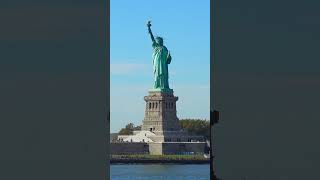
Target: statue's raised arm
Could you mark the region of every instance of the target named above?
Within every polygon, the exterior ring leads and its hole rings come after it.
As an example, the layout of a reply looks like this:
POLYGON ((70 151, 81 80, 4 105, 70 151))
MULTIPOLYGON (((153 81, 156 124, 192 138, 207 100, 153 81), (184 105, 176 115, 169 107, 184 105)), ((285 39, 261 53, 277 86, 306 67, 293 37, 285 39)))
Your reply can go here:
POLYGON ((148 21, 147 25, 148 27, 148 31, 151 37, 152 42, 155 42, 155 40, 150 27, 151 27, 151 21, 148 21))

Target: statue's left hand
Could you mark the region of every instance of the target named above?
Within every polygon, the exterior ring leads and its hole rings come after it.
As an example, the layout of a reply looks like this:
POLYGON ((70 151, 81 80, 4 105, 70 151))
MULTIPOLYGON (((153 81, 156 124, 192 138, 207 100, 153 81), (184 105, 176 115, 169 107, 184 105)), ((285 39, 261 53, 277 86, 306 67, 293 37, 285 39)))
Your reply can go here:
POLYGON ((172 59, 169 51, 167 59, 167 63, 170 64, 172 59))

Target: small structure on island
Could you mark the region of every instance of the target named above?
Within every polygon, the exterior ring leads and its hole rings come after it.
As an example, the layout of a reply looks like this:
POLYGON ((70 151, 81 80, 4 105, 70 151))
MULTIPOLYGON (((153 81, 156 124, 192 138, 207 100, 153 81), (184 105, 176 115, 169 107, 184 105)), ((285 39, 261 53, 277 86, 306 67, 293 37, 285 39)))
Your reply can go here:
POLYGON ((151 29, 150 20, 147 25, 152 41, 153 53, 152 57, 154 78, 154 84, 153 89, 149 90, 149 94, 144 97, 145 103, 145 114, 141 129, 141 131, 134 131, 132 135, 118 135, 118 142, 111 144, 111 153, 116 154, 137 153, 135 154, 145 153, 162 155, 160 154, 185 154, 204 153, 206 145, 205 140, 203 136, 193 136, 184 131, 180 128, 179 121, 177 116, 176 103, 178 101, 178 97, 174 95, 173 89, 170 89, 168 80, 169 76, 168 70, 168 66, 171 62, 171 56, 169 51, 163 44, 163 39, 159 37, 154 38, 151 29))

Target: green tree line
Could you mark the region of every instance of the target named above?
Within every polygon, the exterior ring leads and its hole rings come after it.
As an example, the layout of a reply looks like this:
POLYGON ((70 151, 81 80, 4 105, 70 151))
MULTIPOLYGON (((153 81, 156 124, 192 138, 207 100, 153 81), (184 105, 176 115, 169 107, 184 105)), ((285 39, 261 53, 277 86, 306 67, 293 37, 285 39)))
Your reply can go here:
POLYGON ((126 125, 124 129, 123 127, 118 133, 120 135, 132 135, 134 130, 135 131, 141 130, 141 124, 140 126, 136 126, 132 123, 130 123, 126 125))
POLYGON ((210 123, 208 120, 196 119, 181 119, 179 122, 181 128, 186 131, 191 135, 198 135, 203 136, 207 139, 211 138, 210 137, 210 123))
MULTIPOLYGON (((210 137, 210 123, 208 120, 196 119, 181 119, 179 122, 181 128, 186 131, 191 135, 198 135, 203 136, 207 139, 211 138, 210 137)), ((129 123, 123 128, 119 131, 119 135, 132 135, 134 130, 135 131, 141 130, 141 124, 140 126, 136 126, 132 123, 129 123)))

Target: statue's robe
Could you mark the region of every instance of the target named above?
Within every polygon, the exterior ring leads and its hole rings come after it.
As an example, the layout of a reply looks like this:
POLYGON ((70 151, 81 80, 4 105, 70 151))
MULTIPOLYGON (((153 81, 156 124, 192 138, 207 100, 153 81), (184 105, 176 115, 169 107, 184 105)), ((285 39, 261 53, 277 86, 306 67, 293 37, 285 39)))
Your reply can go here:
POLYGON ((153 49, 153 53, 152 57, 153 61, 154 83, 154 89, 169 89, 169 85, 168 80, 169 76, 168 71, 168 64, 170 64, 171 60, 171 56, 169 51, 168 50, 165 46, 162 46, 155 42, 154 41, 152 45, 153 49))

